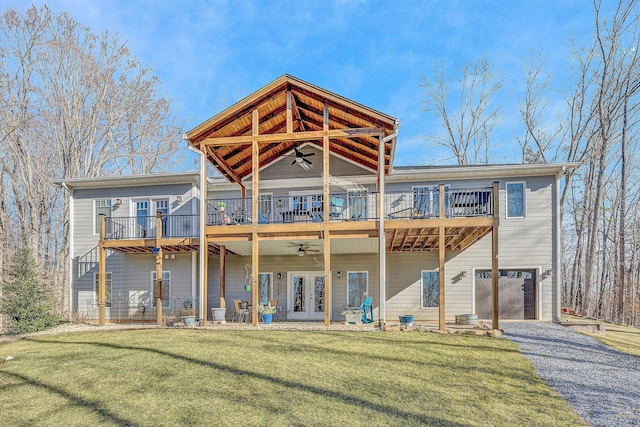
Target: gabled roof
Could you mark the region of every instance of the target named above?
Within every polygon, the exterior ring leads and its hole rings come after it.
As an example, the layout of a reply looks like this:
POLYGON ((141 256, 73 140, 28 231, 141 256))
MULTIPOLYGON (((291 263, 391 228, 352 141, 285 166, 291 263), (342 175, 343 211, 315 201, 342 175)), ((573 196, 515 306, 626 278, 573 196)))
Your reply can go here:
MULTIPOLYGON (((259 167, 264 167, 302 144, 310 143, 322 148, 324 109, 327 105, 329 121, 330 153, 341 157, 372 171, 376 171, 378 166, 378 143, 380 135, 388 136, 397 131, 398 125, 397 119, 313 85, 290 75, 284 75, 188 132, 184 138, 195 148, 205 151, 208 160, 226 177, 232 181, 240 182, 252 174, 251 155, 251 139, 259 140, 259 167), (252 138, 253 110, 258 112, 258 135, 252 138), (286 127, 288 111, 291 115, 290 129, 286 127), (273 137, 282 135, 281 141, 273 137)), ((395 148, 395 137, 385 143, 385 174, 390 172, 395 148)))

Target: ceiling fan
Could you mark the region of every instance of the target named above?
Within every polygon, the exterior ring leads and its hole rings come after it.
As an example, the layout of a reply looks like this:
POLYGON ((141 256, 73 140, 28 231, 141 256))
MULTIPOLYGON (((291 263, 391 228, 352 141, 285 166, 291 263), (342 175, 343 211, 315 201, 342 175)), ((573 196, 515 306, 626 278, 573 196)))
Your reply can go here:
POLYGON ((306 255, 311 252, 317 253, 320 252, 319 250, 315 249, 311 249, 310 246, 303 244, 299 244, 298 251, 297 249, 297 254, 298 256, 302 256, 306 255))
POLYGON ((316 154, 313 152, 305 154, 301 151, 298 149, 294 147, 295 153, 295 157, 291 164, 292 165, 298 164, 305 169, 308 169, 308 165, 312 165, 312 162, 305 157, 315 156, 314 155, 316 154))

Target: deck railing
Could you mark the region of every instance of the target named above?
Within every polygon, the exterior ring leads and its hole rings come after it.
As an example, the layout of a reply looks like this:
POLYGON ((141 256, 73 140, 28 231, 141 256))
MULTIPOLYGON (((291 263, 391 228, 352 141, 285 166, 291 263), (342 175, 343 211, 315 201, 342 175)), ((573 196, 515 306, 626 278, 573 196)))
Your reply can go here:
MULTIPOLYGON (((157 218, 154 216, 140 216, 136 217, 109 217, 105 218, 105 224, 106 228, 105 237, 106 240, 120 240, 149 239, 156 238, 157 234, 156 223, 157 218)), ((162 236, 167 238, 176 237, 199 237, 199 215, 168 215, 161 218, 162 236)))
MULTIPOLYGON (((439 187, 417 187, 410 191, 385 193, 385 210, 387 219, 412 219, 435 218, 440 216, 439 187)), ((445 209, 444 218, 463 217, 488 217, 493 216, 493 195, 491 187, 460 189, 451 189, 445 186, 444 203, 445 209)))
MULTIPOLYGON (((259 201, 258 224, 299 223, 324 222, 324 195, 315 193, 283 196, 262 196, 259 201)), ((360 221, 373 220, 377 218, 376 211, 378 192, 351 192, 349 193, 330 193, 329 214, 329 221, 360 221)), ((252 198, 207 199, 207 225, 225 225, 252 224, 252 198)))
MULTIPOLYGON (((258 224, 277 224, 323 222, 325 216, 323 194, 314 193, 283 196, 261 196, 259 201, 258 224)), ((386 220, 439 218, 439 187, 417 187, 412 190, 396 192, 386 192, 384 199, 386 220)), ((452 189, 445 187, 444 193, 445 218, 464 217, 493 217, 493 194, 492 187, 452 189)), ((377 208, 379 193, 375 192, 330 193, 328 218, 329 222, 352 221, 370 221, 379 219, 377 208)), ((206 225, 252 225, 252 198, 219 198, 206 200, 207 210, 206 225)), ((106 239, 112 240, 153 239, 157 236, 155 215, 142 217, 106 217, 106 239)), ((169 215, 162 217, 162 237, 199 237, 199 215, 169 215)))

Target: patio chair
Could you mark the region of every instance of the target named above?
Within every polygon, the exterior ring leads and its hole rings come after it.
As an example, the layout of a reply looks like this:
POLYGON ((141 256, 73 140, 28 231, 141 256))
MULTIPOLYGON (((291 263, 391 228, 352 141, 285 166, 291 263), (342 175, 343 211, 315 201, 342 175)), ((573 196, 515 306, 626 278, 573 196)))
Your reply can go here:
POLYGON ((232 322, 245 322, 247 319, 249 315, 249 311, 247 308, 243 309, 240 308, 241 299, 233 299, 232 301, 233 303, 235 312, 232 318, 232 322))
POLYGON ((279 319, 277 307, 278 307, 278 300, 276 299, 270 299, 269 302, 269 306, 273 308, 275 311, 275 318, 277 321, 281 321, 279 319))
POLYGON ((362 311, 363 311, 362 318, 361 320, 363 324, 372 323, 374 322, 373 314, 372 301, 372 297, 370 296, 366 298, 365 299, 361 307, 362 311))

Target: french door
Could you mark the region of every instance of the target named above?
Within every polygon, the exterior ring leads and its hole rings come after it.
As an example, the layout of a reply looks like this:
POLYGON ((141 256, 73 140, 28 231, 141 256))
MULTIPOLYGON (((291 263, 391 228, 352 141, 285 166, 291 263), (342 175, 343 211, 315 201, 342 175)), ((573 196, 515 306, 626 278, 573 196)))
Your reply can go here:
POLYGON ((288 310, 290 319, 305 320, 319 320, 324 319, 325 303, 325 288, 324 275, 317 272, 288 272, 288 310))

